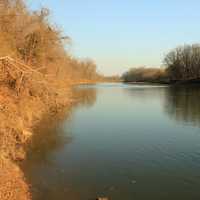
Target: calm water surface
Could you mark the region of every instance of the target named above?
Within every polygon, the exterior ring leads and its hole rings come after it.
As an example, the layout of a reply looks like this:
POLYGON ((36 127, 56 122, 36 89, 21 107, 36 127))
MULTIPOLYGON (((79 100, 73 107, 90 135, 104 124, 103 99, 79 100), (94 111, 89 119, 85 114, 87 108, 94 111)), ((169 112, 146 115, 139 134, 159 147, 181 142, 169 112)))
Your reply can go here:
MULTIPOLYGON (((29 150, 28 158, 23 167, 28 181, 32 184, 33 200, 91 200, 101 196, 107 196, 111 200, 162 200, 177 200, 200 199, 200 88, 196 87, 174 87, 150 85, 101 84, 84 86, 75 89, 75 95, 79 102, 70 114, 63 122, 50 130, 47 129, 41 137, 41 134, 35 136, 32 146, 29 150)), ((46 125, 51 127, 51 123, 46 125)))

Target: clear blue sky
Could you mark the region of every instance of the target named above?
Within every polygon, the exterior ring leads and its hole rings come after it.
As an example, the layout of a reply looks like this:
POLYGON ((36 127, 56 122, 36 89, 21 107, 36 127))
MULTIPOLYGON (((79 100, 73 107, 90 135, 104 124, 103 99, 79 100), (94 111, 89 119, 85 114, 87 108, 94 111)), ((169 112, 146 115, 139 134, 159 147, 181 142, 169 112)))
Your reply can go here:
POLYGON ((131 67, 143 66, 143 65, 156 67, 161 65, 163 57, 169 50, 181 44, 190 43, 196 43, 200 42, 200 0, 59 0, 27 0, 29 6, 33 9, 40 8, 43 6, 49 7, 52 12, 51 17, 51 21, 61 27, 65 34, 71 37, 73 42, 72 53, 77 56, 82 58, 87 57, 92 58, 97 64, 99 71, 105 74, 112 74, 121 73, 131 67))

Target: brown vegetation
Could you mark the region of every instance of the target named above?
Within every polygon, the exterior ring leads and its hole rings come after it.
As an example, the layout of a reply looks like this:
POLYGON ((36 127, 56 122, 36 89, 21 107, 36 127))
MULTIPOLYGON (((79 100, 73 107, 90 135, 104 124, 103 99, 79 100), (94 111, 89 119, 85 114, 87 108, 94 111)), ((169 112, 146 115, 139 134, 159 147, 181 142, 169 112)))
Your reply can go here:
POLYGON ((112 76, 101 76, 103 77, 103 81, 108 82, 120 82, 121 81, 121 77, 118 75, 114 75, 112 76))
POLYGON ((2 160, 1 158, 0 163, 0 199, 3 200, 26 200, 31 198, 31 196, 29 192, 28 191, 28 187, 26 183, 25 185, 25 181, 23 175, 23 174, 18 166, 17 166, 12 162, 8 160, 2 160))
POLYGON ((200 45, 198 44, 194 44, 192 45, 186 45, 178 47, 168 53, 164 60, 164 63, 166 67, 171 81, 175 82, 176 81, 184 81, 199 80, 200 78, 200 45))
POLYGON ((33 13, 28 10, 24 4, 23 0, 0 0, 0 42, 1 46, 0 51, 0 57, 9 55, 11 58, 22 60, 23 62, 45 74, 49 74, 53 76, 58 79, 71 79, 75 80, 86 79, 95 79, 97 74, 96 73, 96 65, 92 61, 88 59, 84 60, 78 60, 74 58, 65 50, 65 46, 70 44, 70 38, 61 34, 61 31, 52 26, 48 21, 48 17, 49 13, 48 9, 43 8, 39 11, 33 13))
POLYGON ((160 69, 162 68, 147 68, 143 67, 135 68, 130 69, 129 71, 123 74, 122 79, 126 82, 145 82, 168 83, 199 83, 200 81, 200 44, 191 44, 193 45, 188 45, 180 46, 170 51, 165 57, 163 62, 165 67, 166 68, 160 69))
POLYGON ((49 23, 48 18, 49 13, 48 9, 42 9, 36 12, 31 12, 27 9, 23 0, 0 0, 0 97, 0 167, 0 200, 26 199, 30 199, 28 188, 24 181, 22 173, 13 161, 20 161, 26 157, 24 146, 32 136, 34 127, 38 124, 47 113, 54 114, 61 108, 71 104, 71 94, 69 85, 80 82, 93 81, 101 77, 96 72, 96 65, 90 60, 79 60, 73 57, 67 52, 65 47, 70 44, 70 38, 62 35, 61 32, 49 23))
POLYGON ((153 82, 164 83, 168 81, 168 78, 165 69, 157 68, 151 68, 139 67, 137 68, 132 68, 127 72, 122 75, 122 79, 126 82, 153 82))

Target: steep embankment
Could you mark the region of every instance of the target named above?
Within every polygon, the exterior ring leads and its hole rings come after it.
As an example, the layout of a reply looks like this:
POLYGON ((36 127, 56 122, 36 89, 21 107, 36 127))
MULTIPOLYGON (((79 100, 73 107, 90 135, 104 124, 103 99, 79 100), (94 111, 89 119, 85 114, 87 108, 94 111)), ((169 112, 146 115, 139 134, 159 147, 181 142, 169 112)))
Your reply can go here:
POLYGON ((15 61, 7 57, 1 59, 0 66, 0 122, 1 120, 0 127, 0 200, 26 200, 31 199, 28 186, 25 181, 23 173, 17 164, 26 157, 26 154, 24 146, 30 140, 33 133, 33 129, 42 119, 44 115, 49 114, 54 115, 60 108, 71 105, 71 95, 69 85, 59 84, 52 81, 45 81, 49 78, 42 75, 38 72, 21 63, 15 61))

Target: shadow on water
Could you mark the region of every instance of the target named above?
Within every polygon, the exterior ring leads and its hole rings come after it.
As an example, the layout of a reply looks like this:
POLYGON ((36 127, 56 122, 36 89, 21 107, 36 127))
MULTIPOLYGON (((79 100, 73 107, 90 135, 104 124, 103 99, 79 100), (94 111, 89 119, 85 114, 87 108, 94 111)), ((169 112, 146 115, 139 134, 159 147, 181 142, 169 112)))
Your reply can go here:
POLYGON ((93 105, 96 100, 96 90, 82 89, 74 89, 73 93, 73 97, 75 101, 71 108, 68 109, 65 113, 58 116, 49 118, 48 116, 45 116, 43 120, 34 128, 34 134, 31 141, 26 148, 27 152, 27 158, 21 166, 25 174, 27 182, 30 183, 33 200, 54 199, 64 199, 67 193, 67 189, 71 186, 67 185, 65 177, 63 175, 65 170, 57 166, 57 159, 56 155, 70 144, 73 140, 72 134, 70 132, 66 127, 63 127, 64 121, 68 120, 70 121, 73 117, 73 110, 80 106, 84 106, 88 107, 93 105))
POLYGON ((182 123, 186 123, 188 125, 196 126, 200 126, 200 102, 199 104, 200 96, 200 87, 198 86, 193 86, 189 85, 191 86, 178 86, 170 87, 166 90, 165 95, 166 93, 165 100, 165 108, 164 106, 165 111, 170 118, 177 121, 178 122, 182 123))
POLYGON ((80 87, 78 88, 74 88, 73 92, 73 96, 76 101, 76 107, 81 106, 83 107, 84 106, 88 108, 94 105, 96 101, 97 95, 97 90, 94 88, 80 87))

